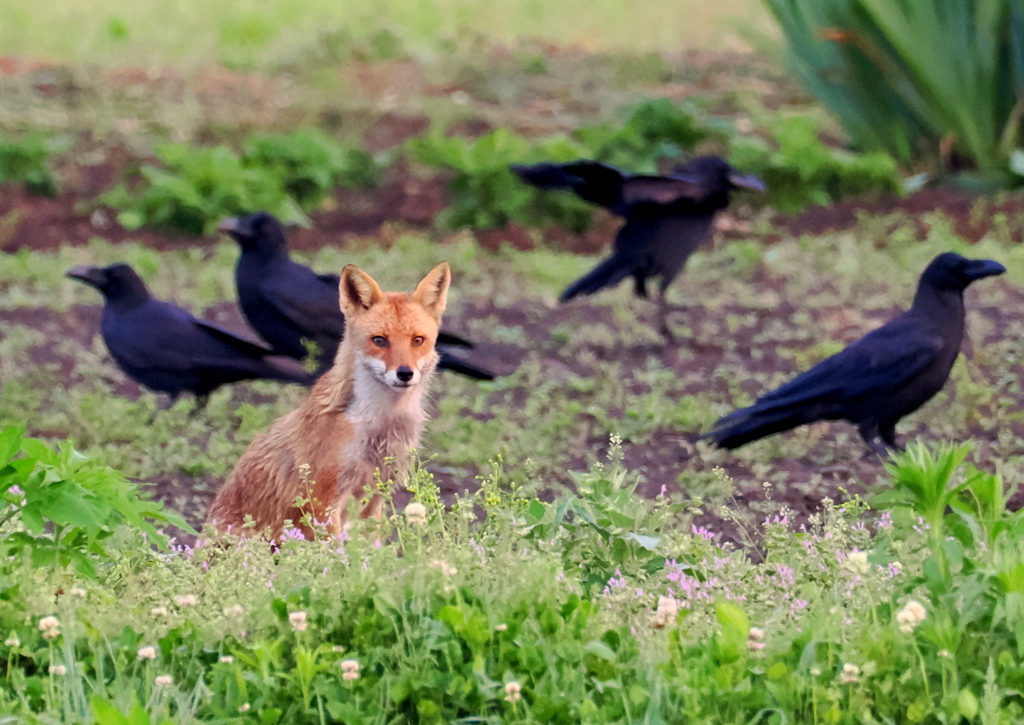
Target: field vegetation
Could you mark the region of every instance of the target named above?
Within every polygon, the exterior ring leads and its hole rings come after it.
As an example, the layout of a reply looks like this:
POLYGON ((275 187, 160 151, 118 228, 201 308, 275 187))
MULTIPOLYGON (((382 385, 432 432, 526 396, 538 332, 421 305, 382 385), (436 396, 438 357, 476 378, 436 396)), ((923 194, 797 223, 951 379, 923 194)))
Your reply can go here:
POLYGON ((0 481, 0 720, 105 724, 238 723, 1012 723, 1024 714, 1024 530, 1016 489, 1024 474, 1024 264, 1022 196, 1011 192, 976 198, 951 188, 914 189, 928 154, 898 159, 867 148, 786 75, 766 10, 751 0, 706 4, 389 3, 226 6, 103 3, 38 7, 14 0, 0 41, 0 481), (324 273, 354 262, 389 289, 408 289, 442 259, 454 275, 444 326, 477 342, 472 359, 500 374, 492 383, 439 374, 417 465, 405 487, 388 487, 384 521, 354 526, 341 540, 304 540, 291 530, 277 549, 257 540, 197 542, 207 505, 252 437, 302 400, 303 388, 259 381, 219 389, 202 412, 188 398, 166 411, 115 366, 99 337, 100 297, 63 274, 77 264, 131 263, 155 295, 241 331, 233 274, 237 245, 213 233, 220 216, 265 206, 289 220, 295 258, 324 273), (920 270, 940 251, 1000 260, 1009 272, 971 286, 966 296, 970 337, 944 391, 899 427, 909 451, 880 462, 846 423, 819 423, 726 453, 700 439, 716 419, 833 353, 909 305, 920 270), (665 345, 654 328, 655 307, 624 286, 561 306, 556 296, 606 249, 617 221, 566 196, 535 194, 507 171, 510 163, 597 157, 638 173, 664 169, 694 153, 719 153, 769 184, 767 196, 736 194, 708 247, 695 254, 670 293, 676 345, 665 345))

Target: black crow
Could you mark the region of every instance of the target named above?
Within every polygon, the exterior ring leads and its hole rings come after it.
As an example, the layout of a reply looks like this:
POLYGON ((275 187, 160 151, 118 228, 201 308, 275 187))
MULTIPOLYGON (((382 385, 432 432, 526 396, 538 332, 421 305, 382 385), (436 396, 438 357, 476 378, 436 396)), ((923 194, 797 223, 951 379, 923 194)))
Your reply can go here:
POLYGON ((107 267, 79 266, 67 272, 67 276, 96 288, 106 298, 100 327, 103 339, 114 360, 129 377, 152 391, 169 394, 169 400, 161 408, 168 409, 182 392, 192 392, 198 400, 197 411, 206 405, 208 394, 221 385, 249 379, 266 379, 310 385, 315 381, 313 376, 300 369, 289 370, 265 358, 275 353, 265 347, 244 339, 213 323, 198 319, 179 307, 153 298, 135 271, 128 264, 114 264, 107 267))
POLYGON ((757 177, 741 174, 719 157, 705 155, 676 167, 672 173, 659 176, 626 174, 613 167, 594 161, 511 167, 523 180, 540 188, 570 189, 583 199, 606 208, 627 221, 615 237, 612 255, 561 293, 560 300, 565 302, 580 294, 590 294, 632 276, 637 296, 647 297, 647 278, 660 276, 658 326, 661 333, 671 340, 667 325, 665 291, 694 251, 710 237, 715 214, 729 204, 730 190, 743 187, 764 192, 764 186, 757 177))
POLYGON ((1005 266, 990 260, 969 260, 953 252, 938 255, 922 273, 911 308, 776 390, 761 396, 754 404, 721 418, 708 436, 720 447, 733 449, 772 434, 820 420, 846 420, 857 426, 860 434, 870 449, 883 455, 886 447, 902 450, 895 439, 895 427, 899 419, 918 409, 943 388, 960 349, 964 331, 963 290, 973 281, 1005 272, 1005 266))
MULTIPOLYGON (((314 343, 319 351, 316 374, 320 375, 331 366, 345 330, 345 319, 339 307, 339 276, 334 274, 317 274, 307 267, 290 260, 283 228, 279 221, 269 213, 261 212, 247 216, 225 219, 219 227, 239 244, 241 251, 236 268, 236 281, 240 309, 252 327, 278 353, 300 360, 308 356, 307 341, 314 343)), ((472 343, 442 330, 438 337, 439 367, 482 380, 493 380, 493 374, 460 359, 451 353, 451 347, 472 347, 472 343)))

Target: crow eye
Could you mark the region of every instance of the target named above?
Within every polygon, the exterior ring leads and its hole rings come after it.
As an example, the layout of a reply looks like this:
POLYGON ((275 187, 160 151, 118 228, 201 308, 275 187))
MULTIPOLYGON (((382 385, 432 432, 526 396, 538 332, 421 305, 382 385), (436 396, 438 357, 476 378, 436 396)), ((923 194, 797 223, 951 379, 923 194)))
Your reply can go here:
POLYGON ((412 345, 417 347, 422 345, 426 339, 422 336, 414 336, 412 340, 412 345))
POLYGON ((371 338, 372 342, 377 346, 381 348, 385 348, 388 347, 389 342, 387 338, 383 336, 378 335, 371 338))

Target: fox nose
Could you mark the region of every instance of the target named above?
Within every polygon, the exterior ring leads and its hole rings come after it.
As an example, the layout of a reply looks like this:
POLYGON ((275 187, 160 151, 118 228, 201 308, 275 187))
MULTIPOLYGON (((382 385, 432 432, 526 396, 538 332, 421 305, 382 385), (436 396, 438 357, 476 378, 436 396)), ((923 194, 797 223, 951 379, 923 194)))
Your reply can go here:
POLYGON ((399 380, 403 382, 408 382, 413 379, 414 374, 412 369, 408 366, 401 366, 396 370, 396 375, 399 380))

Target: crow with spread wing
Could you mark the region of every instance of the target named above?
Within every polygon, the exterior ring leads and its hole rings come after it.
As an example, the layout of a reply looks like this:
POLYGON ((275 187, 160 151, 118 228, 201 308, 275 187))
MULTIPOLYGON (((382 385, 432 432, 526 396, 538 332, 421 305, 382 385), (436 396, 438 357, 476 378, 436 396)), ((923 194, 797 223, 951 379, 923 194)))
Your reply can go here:
POLYGON ((764 186, 756 177, 742 174, 718 157, 706 156, 693 159, 665 175, 630 175, 604 164, 592 161, 512 167, 514 172, 531 185, 545 189, 570 189, 583 199, 603 207, 627 221, 615 237, 612 255, 562 292, 560 300, 565 302, 581 294, 589 295, 632 276, 637 296, 646 297, 648 278, 659 277, 658 331, 668 339, 672 337, 667 325, 666 289, 679 273, 692 253, 710 238, 716 213, 729 205, 731 191, 742 188, 764 191, 764 186))

